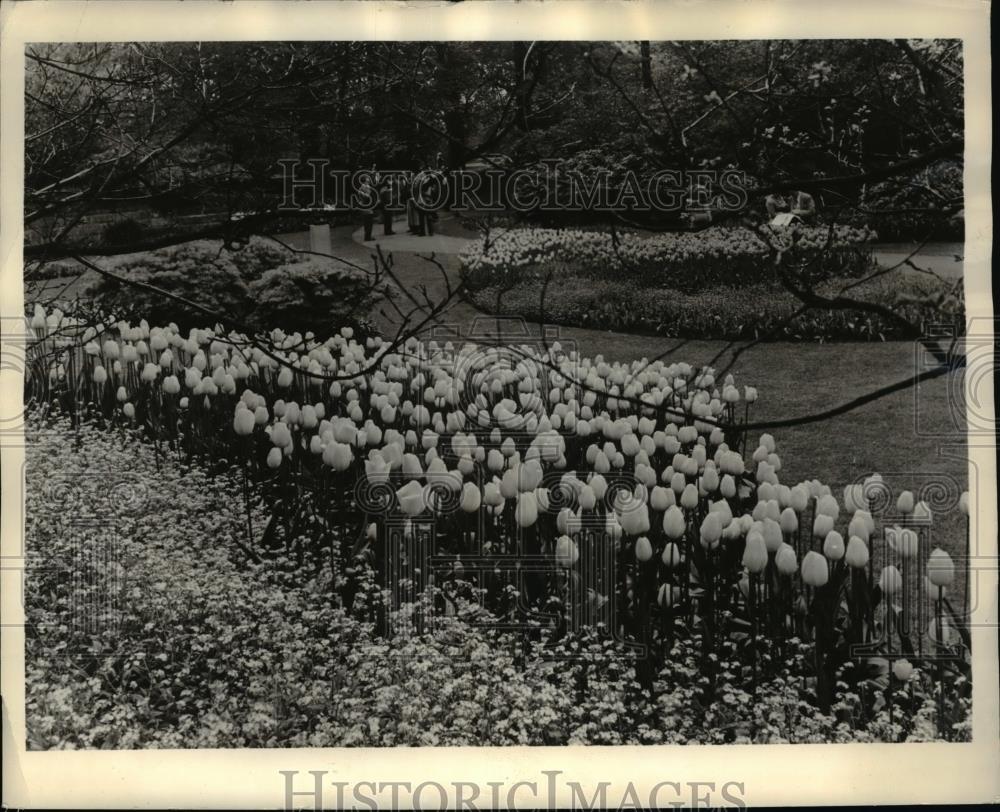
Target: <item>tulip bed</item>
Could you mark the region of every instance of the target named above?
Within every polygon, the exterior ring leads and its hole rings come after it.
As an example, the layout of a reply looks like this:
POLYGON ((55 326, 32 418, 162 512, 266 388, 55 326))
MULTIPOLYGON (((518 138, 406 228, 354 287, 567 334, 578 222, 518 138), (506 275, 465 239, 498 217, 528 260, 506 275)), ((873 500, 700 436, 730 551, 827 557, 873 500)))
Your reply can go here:
MULTIPOLYGON (((42 583, 61 534, 48 517, 80 515, 78 503, 54 510, 39 489, 67 464, 59 443, 81 449, 83 472, 97 460, 133 459, 154 502, 121 518, 130 565, 170 583, 176 602, 157 620, 155 596, 128 594, 117 633, 167 647, 153 668, 116 654, 65 678, 42 656, 28 698, 40 745, 138 746, 121 728, 135 712, 160 719, 148 736, 158 743, 381 744, 960 739, 968 737, 969 639, 952 559, 929 542, 931 522, 964 521, 958 513, 938 516, 910 493, 892 494, 877 473, 836 495, 817 480, 783 484, 777 443, 766 433, 751 444, 743 427, 758 396, 755 389, 683 363, 612 363, 549 347, 358 341, 349 327, 328 340, 273 331, 267 344, 216 329, 84 324, 36 309, 29 394, 42 427, 29 441, 28 544, 42 583), (238 638, 224 628, 245 610, 238 638)), ((50 586, 29 607, 29 622, 57 618, 93 580, 50 586)), ((51 652, 71 643, 65 623, 34 624, 29 645, 51 652)), ((99 476, 89 492, 105 493, 99 476)))
MULTIPOLYGON (((873 313, 855 309, 834 310, 815 308, 796 316, 803 303, 778 283, 750 283, 735 293, 729 288, 712 288, 692 293, 640 286, 626 279, 592 279, 566 274, 547 280, 531 276, 511 287, 491 286, 468 292, 468 296, 479 309, 499 315, 524 317, 538 322, 672 337, 747 340, 766 334, 777 340, 860 341, 883 341, 913 338, 901 333, 900 324, 873 313)), ((819 295, 834 297, 849 283, 848 295, 857 300, 891 306, 894 311, 913 323, 964 323, 964 293, 961 280, 949 281, 927 276, 908 276, 899 271, 858 284, 841 277, 818 283, 815 288, 819 295)))
POLYGON ((781 251, 786 265, 794 266, 803 278, 812 281, 834 277, 857 277, 874 267, 870 243, 875 234, 865 229, 846 226, 800 226, 793 229, 765 229, 762 236, 745 227, 714 227, 692 233, 669 233, 646 238, 632 233, 613 235, 608 232, 566 229, 514 228, 471 245, 461 256, 464 277, 469 288, 509 287, 530 276, 544 278, 568 273, 582 278, 629 280, 643 287, 661 287, 689 293, 720 286, 739 288, 748 284, 775 281, 774 251, 781 251))
POLYGON ((874 269, 870 231, 861 228, 816 226, 765 232, 768 243, 750 229, 713 227, 704 231, 645 238, 626 233, 616 240, 606 232, 520 228, 505 231, 495 238, 471 246, 461 257, 467 297, 479 308, 489 313, 518 316, 546 323, 677 337, 739 340, 768 335, 775 339, 873 341, 911 339, 899 322, 865 310, 813 308, 796 316, 803 303, 776 279, 772 248, 782 252, 784 266, 793 269, 798 283, 823 296, 835 297, 845 289, 857 301, 887 304, 913 324, 964 320, 964 289, 960 281, 910 275, 902 271, 861 279, 874 269))

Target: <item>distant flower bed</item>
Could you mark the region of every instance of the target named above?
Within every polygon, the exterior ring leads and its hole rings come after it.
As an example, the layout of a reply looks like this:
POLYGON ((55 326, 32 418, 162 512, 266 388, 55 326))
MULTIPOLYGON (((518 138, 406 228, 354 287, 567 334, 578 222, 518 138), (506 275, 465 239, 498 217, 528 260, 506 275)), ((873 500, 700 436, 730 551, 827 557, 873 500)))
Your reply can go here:
POLYGON ((775 279, 774 251, 781 251, 787 263, 795 264, 813 280, 836 276, 857 277, 873 266, 870 242, 875 235, 868 230, 844 226, 798 226, 793 228, 765 229, 760 236, 749 228, 714 227, 695 233, 671 233, 647 238, 628 233, 615 236, 599 231, 526 228, 508 230, 468 248, 461 256, 464 277, 470 289, 510 286, 533 278, 542 280, 568 274, 590 278, 614 280, 627 279, 643 285, 690 292, 723 285, 736 287, 775 279))
MULTIPOLYGON (((592 279, 566 274, 547 283, 534 277, 508 287, 495 285, 470 291, 467 296, 482 310, 500 315, 516 315, 540 322, 674 337, 720 339, 752 339, 765 335, 788 340, 882 341, 909 338, 899 324, 881 315, 857 309, 832 309, 814 308, 795 316, 802 302, 778 283, 754 283, 735 291, 721 286, 692 293, 645 287, 629 279, 592 279)), ((964 322, 964 293, 961 280, 945 281, 934 278, 896 275, 872 279, 851 288, 845 295, 857 300, 885 305, 914 324, 964 322)), ((821 283, 816 290, 823 295, 832 296, 853 280, 840 278, 821 283)))

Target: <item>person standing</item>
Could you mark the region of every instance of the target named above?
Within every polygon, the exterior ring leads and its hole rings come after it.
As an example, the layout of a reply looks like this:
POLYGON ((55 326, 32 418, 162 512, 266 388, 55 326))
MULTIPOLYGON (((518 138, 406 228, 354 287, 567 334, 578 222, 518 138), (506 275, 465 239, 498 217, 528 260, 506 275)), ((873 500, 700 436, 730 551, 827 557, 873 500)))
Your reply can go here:
POLYGON ((771 193, 765 199, 765 206, 769 220, 772 220, 777 214, 782 213, 789 212, 790 208, 788 201, 781 195, 777 193, 771 193))
POLYGON ((375 208, 377 204, 378 198, 376 191, 369 180, 365 178, 360 185, 357 197, 357 209, 361 213, 364 230, 364 242, 371 241, 375 214, 375 208))
POLYGON ((381 213, 383 228, 383 232, 386 237, 395 233, 392 228, 393 223, 394 189, 393 179, 389 177, 381 184, 379 192, 379 206, 381 213))
POLYGON ((409 233, 417 235, 422 235, 420 219, 420 213, 417 204, 415 190, 415 178, 412 176, 405 180, 404 185, 406 201, 407 223, 409 233))
POLYGON ((808 223, 812 222, 816 217, 817 212, 814 198, 808 192, 802 191, 798 191, 795 198, 791 211, 794 215, 798 216, 803 222, 808 223))

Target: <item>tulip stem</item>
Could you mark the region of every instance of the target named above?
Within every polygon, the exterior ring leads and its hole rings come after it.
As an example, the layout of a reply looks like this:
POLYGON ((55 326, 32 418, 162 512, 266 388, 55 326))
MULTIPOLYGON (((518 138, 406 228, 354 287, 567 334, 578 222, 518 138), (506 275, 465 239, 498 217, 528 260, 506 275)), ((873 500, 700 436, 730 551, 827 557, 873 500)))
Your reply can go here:
POLYGON ((946 738, 945 725, 944 677, 943 670, 942 651, 944 644, 942 609, 943 599, 943 586, 938 585, 937 590, 937 597, 935 609, 935 623, 937 640, 935 650, 937 678, 938 712, 937 716, 939 736, 946 738))
POLYGON ((758 576, 752 572, 749 576, 750 585, 749 596, 749 610, 751 626, 751 653, 752 675, 752 694, 756 697, 757 689, 757 627, 758 623, 757 602, 758 576))
POLYGON ((254 545, 254 538, 251 506, 249 492, 249 452, 244 456, 243 463, 243 492, 247 521, 248 545, 252 548, 254 545))

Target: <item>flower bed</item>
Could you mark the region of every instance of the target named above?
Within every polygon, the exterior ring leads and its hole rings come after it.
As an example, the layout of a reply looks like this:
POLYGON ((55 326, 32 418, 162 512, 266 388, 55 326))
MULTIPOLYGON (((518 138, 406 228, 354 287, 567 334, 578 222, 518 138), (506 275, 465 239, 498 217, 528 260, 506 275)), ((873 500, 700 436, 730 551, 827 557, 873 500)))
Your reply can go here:
MULTIPOLYGON (((969 643, 950 555, 931 546, 931 522, 962 522, 957 504, 941 516, 908 491, 893 495, 877 473, 835 495, 819 481, 781 482, 782 459, 770 434, 750 444, 743 426, 758 396, 754 387, 737 388, 734 377, 676 362, 605 363, 558 347, 388 344, 375 336, 359 343, 350 328, 327 340, 273 331, 268 347, 236 334, 119 323, 99 331, 38 311, 32 321, 34 379, 46 382, 42 403, 115 435, 141 435, 151 446, 127 451, 183 481, 172 497, 186 514, 147 527, 124 525, 128 538, 158 533, 187 550, 222 540, 241 552, 254 579, 276 578, 282 590, 305 590, 362 624, 356 642, 337 642, 347 665, 326 683, 330 693, 302 701, 327 711, 315 724, 292 712, 291 729, 346 743, 516 742, 706 740, 728 735, 753 741, 923 736, 963 738, 968 709, 969 643), (535 726, 507 725, 480 710, 496 705, 463 664, 437 668, 435 656, 506 662, 491 652, 508 649, 517 681, 498 687, 500 706, 520 707, 535 726), (218 517, 203 478, 176 467, 195 459, 236 480, 218 517), (798 701, 832 719, 800 731, 799 720, 779 721, 798 701), (764 718, 739 712, 742 694, 769 697, 764 718), (519 631, 512 637, 474 622, 479 612, 519 631), (711 726, 708 733, 677 725, 677 714, 711 726), (400 714, 393 695, 413 698, 413 715, 400 714), (643 656, 630 656, 613 641, 643 644, 643 656), (443 673, 468 687, 449 693, 443 673), (872 646, 865 658, 850 655, 859 643, 872 646), (191 504, 178 496, 189 484, 197 496, 191 504), (399 664, 398 652, 428 656, 399 664), (574 656, 544 657, 561 646, 574 656), (325 587, 308 573, 329 573, 325 587)), ((40 484, 63 462, 52 452, 42 456, 40 484)), ((88 427, 79 446, 109 456, 88 427)))
POLYGON ((874 235, 867 230, 850 227, 800 226, 794 228, 764 229, 764 238, 748 228, 713 227, 696 233, 670 233, 646 238, 628 233, 615 236, 599 231, 528 228, 511 229, 469 247, 461 256, 464 280, 470 289, 513 286, 530 277, 543 279, 568 275, 621 282, 624 278, 635 284, 688 292, 723 286, 739 288, 749 284, 774 281, 775 271, 772 250, 782 251, 787 261, 809 269, 809 278, 816 280, 836 276, 858 277, 874 265, 869 244, 874 235))
MULTIPOLYGON (((891 691, 887 672, 878 672, 873 684, 888 700, 868 721, 860 717, 861 696, 846 696, 825 716, 808 704, 809 646, 804 644, 750 695, 735 645, 722 651, 720 682, 710 702, 704 699, 698 639, 679 639, 647 696, 635 681, 635 667, 618 645, 587 633, 574 642, 545 647, 533 643, 527 658, 516 657, 522 641, 473 622, 475 615, 439 619, 432 634, 376 638, 373 623, 332 605, 336 593, 324 570, 299 569, 287 558, 256 566, 241 549, 245 520, 238 502, 239 478, 226 475, 209 478, 200 467, 158 457, 132 434, 33 421, 28 426, 27 506, 26 711, 29 749, 558 744, 745 743, 929 740, 936 736, 932 672, 916 670, 891 691), (109 606, 105 616, 84 613, 81 608, 109 606)), ((263 525, 263 506, 254 505, 254 517, 263 525)), ((953 735, 967 738, 964 723, 953 735)))
MULTIPOLYGON (((539 322, 674 337, 739 340, 769 335, 775 339, 859 341, 881 341, 913 338, 902 331, 899 324, 876 313, 855 309, 812 309, 792 319, 803 302, 777 283, 748 284, 736 292, 727 287, 711 288, 692 293, 644 287, 628 280, 592 279, 565 274, 547 282, 531 275, 509 288, 491 286, 470 291, 466 295, 480 310, 500 315, 515 315, 539 322)), ((846 295, 858 300, 888 306, 912 323, 964 323, 964 293, 961 280, 951 281, 895 273, 890 277, 879 277, 850 288, 846 295)), ((855 280, 833 279, 816 285, 816 293, 832 297, 855 280)))

